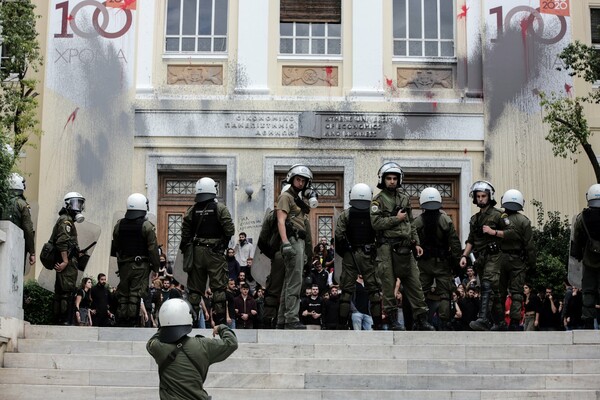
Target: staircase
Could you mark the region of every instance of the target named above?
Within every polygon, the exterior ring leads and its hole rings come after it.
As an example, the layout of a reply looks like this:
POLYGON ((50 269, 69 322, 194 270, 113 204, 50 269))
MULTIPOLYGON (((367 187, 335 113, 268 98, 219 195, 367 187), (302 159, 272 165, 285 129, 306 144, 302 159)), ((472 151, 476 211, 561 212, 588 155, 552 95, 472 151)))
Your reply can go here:
MULTIPOLYGON (((600 331, 548 332, 384 332, 236 330, 240 346, 228 360, 211 366, 205 387, 214 400, 239 399, 329 400, 444 400, 541 399, 600 400, 600 331)), ((26 325, 24 338, 17 340, 18 352, 4 354, 4 367, 0 369, 0 399, 121 400, 159 400, 157 366, 145 350, 145 344, 155 329, 97 328, 26 325)), ((209 335, 210 331, 194 331, 194 334, 209 335)))

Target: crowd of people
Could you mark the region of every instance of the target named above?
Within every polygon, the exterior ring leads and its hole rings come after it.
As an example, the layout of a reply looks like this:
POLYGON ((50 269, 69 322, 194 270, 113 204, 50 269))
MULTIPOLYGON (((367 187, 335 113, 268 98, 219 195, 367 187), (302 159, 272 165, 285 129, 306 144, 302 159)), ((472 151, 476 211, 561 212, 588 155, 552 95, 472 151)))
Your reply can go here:
MULTIPOLYGON (((318 195, 312 186, 312 171, 305 164, 291 166, 274 210, 264 218, 257 248, 271 260, 270 273, 263 288, 252 276, 256 247, 243 231, 234 247, 229 243, 236 230, 227 206, 216 201, 216 182, 207 176, 197 181, 195 202, 183 217, 180 247, 183 257, 183 270, 187 275, 187 288, 174 279, 172 267, 158 247, 155 226, 147 219, 148 199, 138 192, 128 197, 126 215, 116 223, 112 236, 111 255, 117 258, 119 285, 110 291, 106 286, 106 275, 98 274, 96 286, 88 276, 77 289, 76 277, 86 255, 79 249, 76 222, 82 222, 86 199, 78 192, 68 192, 49 240, 53 247, 53 262, 45 267, 56 271, 54 306, 55 323, 106 326, 157 326, 161 305, 169 299, 183 298, 190 304, 195 326, 203 328, 223 325, 238 329, 271 328, 275 329, 504 330, 595 329, 600 305, 600 184, 592 185, 586 194, 588 205, 574 223, 571 255, 583 264, 582 288, 567 285, 565 298, 558 302, 550 288, 542 288, 537 296, 525 279, 526 268, 535 266, 536 258, 530 221, 521 212, 525 202, 521 192, 510 188, 501 198, 501 208, 496 208, 495 189, 489 181, 476 181, 468 192, 479 209, 470 219, 468 239, 462 247, 451 218, 442 211, 442 197, 434 186, 423 189, 418 200, 422 212, 414 218, 408 195, 401 189, 403 173, 399 165, 388 161, 378 170, 377 195, 366 183, 355 184, 350 191, 350 207, 339 216, 333 237, 313 243, 308 215, 318 204, 318 195), (334 277, 335 267, 342 268, 338 283, 334 277), (335 266, 335 253, 341 257, 342 265, 335 266)), ((12 204, 2 215, 23 227, 29 263, 35 262, 30 215, 23 194, 25 181, 16 174, 11 175, 12 204)))

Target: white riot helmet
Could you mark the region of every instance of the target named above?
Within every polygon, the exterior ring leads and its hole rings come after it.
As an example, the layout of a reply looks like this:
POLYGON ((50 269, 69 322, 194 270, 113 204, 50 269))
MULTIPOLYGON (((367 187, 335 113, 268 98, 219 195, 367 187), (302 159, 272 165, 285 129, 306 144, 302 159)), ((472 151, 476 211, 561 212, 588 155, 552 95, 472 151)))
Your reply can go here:
POLYGON ((593 184, 588 190, 586 194, 586 198, 588 205, 588 207, 595 208, 600 208, 600 184, 593 184))
POLYGON ((372 198, 373 193, 371 189, 367 184, 363 183, 358 183, 352 187, 349 193, 350 200, 349 202, 351 206, 357 209, 364 210, 369 208, 372 198))
POLYGON ((501 198, 501 205, 504 209, 512 211, 519 211, 523 210, 524 204, 524 199, 523 194, 518 190, 514 189, 510 189, 505 192, 501 198))
POLYGON ((195 187, 196 193, 195 202, 199 203, 214 199, 217 195, 217 184, 212 178, 204 177, 197 181, 195 187))
POLYGON ((148 200, 143 194, 137 193, 133 193, 128 197, 127 202, 127 210, 125 214, 125 219, 136 219, 140 217, 144 217, 149 210, 148 200))
POLYGON ((185 300, 178 298, 170 299, 161 305, 159 312, 159 341, 167 343, 173 343, 178 341, 178 340, 192 331, 192 326, 193 322, 191 305, 185 300))
POLYGON ((477 199, 475 194, 480 191, 488 193, 489 199, 489 203, 491 206, 495 206, 496 202, 494 198, 495 189, 490 182, 481 180, 482 181, 476 181, 471 187, 469 195, 473 198, 473 204, 477 205, 477 199))
POLYGON ((427 210, 439 210, 442 206, 442 200, 440 192, 436 188, 432 187, 428 187, 424 189, 420 193, 419 203, 422 209, 427 210))
POLYGON ((286 177, 286 182, 293 185, 293 178, 296 176, 300 176, 306 179, 304 186, 300 190, 304 190, 312 184, 313 174, 309 167, 301 164, 294 164, 289 170, 286 177))
POLYGON ((385 179, 385 175, 390 174, 396 174, 398 177, 398 181, 397 186, 398 188, 402 184, 403 176, 403 171, 397 163, 393 162, 388 162, 383 164, 380 168, 378 172, 378 181, 377 188, 382 189, 386 188, 384 180, 385 179))
POLYGON ((75 214, 74 218, 76 222, 80 223, 84 221, 84 217, 82 214, 85 208, 85 199, 80 193, 76 192, 68 192, 64 197, 64 205, 65 209, 75 214))
POLYGON ((25 189, 25 181, 22 176, 17 173, 11 173, 8 180, 10 190, 17 190, 23 192, 25 189))

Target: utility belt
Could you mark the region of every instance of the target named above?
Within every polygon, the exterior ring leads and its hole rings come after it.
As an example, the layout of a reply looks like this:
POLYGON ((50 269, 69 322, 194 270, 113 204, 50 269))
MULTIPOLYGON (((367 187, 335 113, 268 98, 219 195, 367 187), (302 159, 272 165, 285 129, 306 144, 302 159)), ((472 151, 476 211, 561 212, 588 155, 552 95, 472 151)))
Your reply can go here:
POLYGON ((293 237, 297 239, 306 240, 307 235, 306 231, 302 230, 300 230, 294 227, 291 222, 287 221, 286 221, 285 225, 286 229, 286 235, 289 237, 293 237))
POLYGON ((363 244, 361 245, 352 245, 353 252, 354 251, 360 251, 364 253, 366 255, 372 255, 376 250, 376 245, 374 244, 363 244))
POLYGON ((483 257, 491 255, 496 255, 501 253, 502 251, 498 243, 494 242, 488 242, 483 248, 479 249, 478 253, 478 258, 483 256, 483 257))
POLYGON ((421 255, 421 259, 429 259, 434 258, 440 260, 445 260, 449 258, 450 257, 450 253, 449 251, 445 249, 435 248, 423 248, 424 251, 422 257, 421 255))
POLYGON ((406 247, 411 247, 411 241, 407 239, 398 237, 394 238, 378 237, 377 240, 377 245, 380 246, 384 244, 388 244, 393 247, 395 246, 406 247))
POLYGON ((119 259, 119 263, 126 263, 133 262, 137 265, 141 265, 150 261, 149 257, 145 256, 127 256, 120 260, 119 259))
POLYGON ((218 253, 222 253, 226 249, 226 245, 223 245, 222 241, 212 242, 208 242, 205 240, 216 240, 213 238, 209 239, 203 238, 194 238, 192 242, 194 246, 201 247, 205 247, 210 248, 213 252, 218 253))

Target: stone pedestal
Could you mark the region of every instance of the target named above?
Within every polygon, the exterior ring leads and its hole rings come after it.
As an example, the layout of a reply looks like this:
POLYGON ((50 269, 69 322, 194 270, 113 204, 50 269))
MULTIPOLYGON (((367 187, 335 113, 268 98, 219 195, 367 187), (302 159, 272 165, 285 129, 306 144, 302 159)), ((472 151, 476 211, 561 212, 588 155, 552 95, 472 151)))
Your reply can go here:
POLYGON ((24 248, 25 244, 22 230, 9 221, 0 221, 0 317, 8 318, 12 317, 21 320, 24 318, 22 301, 23 294, 24 248))

